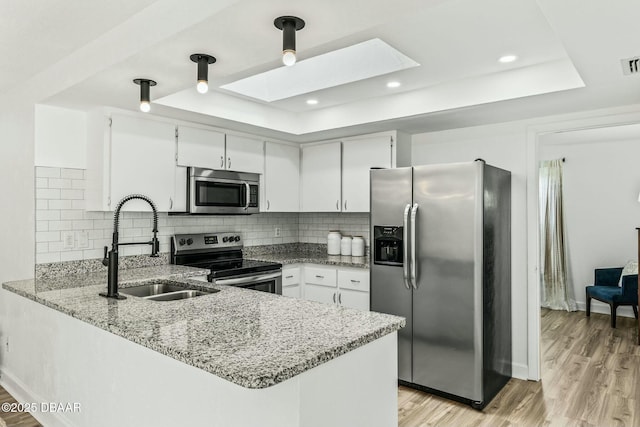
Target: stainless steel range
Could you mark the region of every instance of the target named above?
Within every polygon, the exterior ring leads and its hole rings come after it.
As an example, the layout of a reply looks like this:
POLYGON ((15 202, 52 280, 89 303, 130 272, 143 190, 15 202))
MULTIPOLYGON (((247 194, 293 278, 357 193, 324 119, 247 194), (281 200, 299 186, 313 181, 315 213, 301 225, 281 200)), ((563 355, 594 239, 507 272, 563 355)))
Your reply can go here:
POLYGON ((278 263, 256 261, 243 259, 243 244, 240 234, 236 232, 220 232, 218 233, 181 234, 174 235, 171 240, 171 249, 170 262, 174 264, 205 268, 211 270, 206 279, 213 284, 239 287, 277 294, 282 294, 282 265, 278 263))

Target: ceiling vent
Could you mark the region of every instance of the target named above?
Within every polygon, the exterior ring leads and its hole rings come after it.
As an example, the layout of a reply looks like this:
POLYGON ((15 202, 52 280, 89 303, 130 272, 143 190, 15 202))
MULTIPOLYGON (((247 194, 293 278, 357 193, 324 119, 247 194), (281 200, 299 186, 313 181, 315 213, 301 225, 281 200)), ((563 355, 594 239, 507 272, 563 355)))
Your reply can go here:
POLYGON ((624 75, 631 75, 640 74, 640 56, 637 57, 629 58, 621 60, 621 63, 624 75))

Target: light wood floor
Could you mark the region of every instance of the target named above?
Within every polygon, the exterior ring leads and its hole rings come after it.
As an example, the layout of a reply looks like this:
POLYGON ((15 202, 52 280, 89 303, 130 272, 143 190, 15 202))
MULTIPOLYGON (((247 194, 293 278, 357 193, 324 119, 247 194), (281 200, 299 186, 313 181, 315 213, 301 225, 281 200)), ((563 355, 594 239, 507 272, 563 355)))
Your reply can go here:
POLYGON ((584 312, 571 313, 542 309, 542 341, 541 346, 542 382, 535 382, 512 379, 483 412, 476 411, 467 406, 404 387, 399 387, 399 427, 447 426, 485 426, 489 427, 520 426, 597 427, 604 426, 640 426, 640 348, 637 344, 637 320, 618 317, 617 329, 610 329, 610 316, 592 313, 591 318, 586 318, 584 312))
MULTIPOLYGON (((4 412, 0 410, 0 417, 8 427, 43 427, 29 413, 19 412, 4 412)), ((16 403, 16 401, 4 388, 0 387, 0 405, 3 403, 16 403)), ((0 426, 2 426, 2 422, 0 422, 0 426)))

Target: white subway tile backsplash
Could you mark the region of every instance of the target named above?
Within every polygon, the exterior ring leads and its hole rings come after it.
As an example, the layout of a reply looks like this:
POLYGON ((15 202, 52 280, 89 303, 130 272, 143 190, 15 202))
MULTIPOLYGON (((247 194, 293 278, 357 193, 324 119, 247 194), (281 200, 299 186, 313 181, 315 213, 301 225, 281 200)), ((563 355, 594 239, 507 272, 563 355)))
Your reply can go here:
POLYGON ((73 169, 64 168, 60 169, 60 177, 64 178, 84 180, 84 170, 82 169, 73 169))
POLYGON ((36 210, 36 217, 38 221, 51 221, 60 220, 61 218, 61 211, 57 210, 36 210))
MULTIPOLYGON (((36 172, 36 185, 44 186, 36 190, 48 190, 43 193, 37 193, 36 208, 36 220, 41 228, 36 234, 38 263, 53 262, 64 260, 103 258, 103 246, 110 246, 113 227, 113 212, 88 212, 84 210, 84 170, 75 169, 43 168, 37 167, 36 172), (79 248, 76 240, 73 249, 64 249, 61 231, 88 232, 89 248, 79 248), (48 198, 57 194, 49 192, 50 189, 60 192, 57 198, 48 198), (70 180, 72 188, 62 188, 70 180)), ((301 242, 326 244, 326 237, 329 230, 338 229, 344 234, 361 235, 369 242, 369 215, 349 213, 265 213, 247 216, 171 216, 160 212, 158 219, 160 246, 161 252, 168 252, 170 248, 170 235, 186 233, 233 231, 241 232, 246 246, 301 242), (281 228, 280 237, 275 237, 275 227, 281 228)), ((151 212, 122 212, 119 223, 121 242, 134 241, 151 236, 152 216, 151 212)), ((119 253, 123 256, 129 255, 150 254, 150 248, 146 246, 124 246, 119 253)))
POLYGON ((64 189, 60 190, 60 198, 64 200, 80 200, 84 201, 84 190, 74 189, 64 189))
POLYGON ((68 189, 72 187, 72 181, 69 179, 61 179, 49 178, 48 181, 48 188, 57 189, 68 189))
POLYGON ((60 262, 60 252, 52 252, 48 253, 37 253, 36 256, 36 263, 41 264, 45 263, 60 262))
POLYGON ((61 174, 61 170, 60 168, 50 167, 36 167, 36 172, 35 176, 37 177, 48 178, 60 178, 61 174))
POLYGON ((59 219, 64 220, 80 220, 84 218, 84 212, 79 210, 64 210, 62 211, 58 211, 59 213, 59 219))
POLYGON ((56 242, 61 240, 61 236, 59 231, 36 231, 36 237, 35 239, 36 243, 41 242, 56 242))
POLYGON ((37 199, 48 200, 55 200, 60 199, 60 189, 41 188, 40 189, 36 189, 36 197, 37 199))
POLYGON ((73 221, 49 221, 49 231, 57 231, 68 230, 72 230, 76 229, 73 225, 73 221))
POLYGON ((72 201, 70 200, 49 200, 48 203, 48 208, 51 209, 58 210, 62 210, 71 209, 72 207, 72 201))

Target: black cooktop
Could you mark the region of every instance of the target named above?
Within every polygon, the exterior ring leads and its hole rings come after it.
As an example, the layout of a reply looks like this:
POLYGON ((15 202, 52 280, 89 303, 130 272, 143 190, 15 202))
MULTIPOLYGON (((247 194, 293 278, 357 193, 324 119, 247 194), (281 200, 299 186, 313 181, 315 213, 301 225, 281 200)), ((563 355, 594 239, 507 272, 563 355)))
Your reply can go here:
POLYGON ((221 263, 216 263, 209 266, 211 270, 210 277, 213 278, 221 278, 263 272, 280 269, 283 265, 278 263, 242 259, 221 263))

